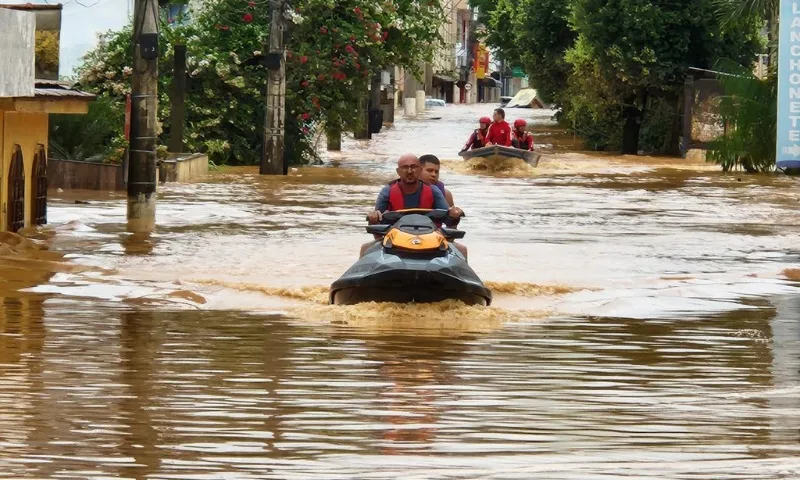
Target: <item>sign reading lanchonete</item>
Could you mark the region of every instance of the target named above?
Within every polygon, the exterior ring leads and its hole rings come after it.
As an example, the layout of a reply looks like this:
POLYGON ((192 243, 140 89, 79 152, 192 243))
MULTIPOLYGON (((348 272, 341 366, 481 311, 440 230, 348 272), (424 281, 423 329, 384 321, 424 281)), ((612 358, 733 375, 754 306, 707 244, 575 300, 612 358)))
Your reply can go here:
POLYGON ((778 168, 800 168, 800 0, 781 0, 780 11, 778 100, 777 135, 777 147, 776 158, 778 168))

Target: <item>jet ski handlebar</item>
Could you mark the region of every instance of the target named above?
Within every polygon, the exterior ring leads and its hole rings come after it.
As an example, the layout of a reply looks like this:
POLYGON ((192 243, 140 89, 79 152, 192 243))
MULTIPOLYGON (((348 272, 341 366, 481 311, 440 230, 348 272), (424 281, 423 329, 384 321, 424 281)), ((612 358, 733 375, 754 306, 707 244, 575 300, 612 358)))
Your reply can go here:
POLYGON ((448 216, 448 211, 441 209, 405 209, 407 210, 390 211, 382 214, 382 219, 380 223, 386 225, 391 225, 395 223, 404 216, 412 214, 416 214, 425 216, 433 220, 445 220, 448 216))
MULTIPOLYGON (((392 211, 384 213, 379 224, 369 225, 366 228, 367 232, 376 235, 386 235, 394 224, 404 216, 412 214, 424 215, 432 220, 445 220, 448 216, 448 210, 436 209, 407 209, 409 210, 392 211)), ((449 239, 460 239, 464 237, 465 233, 464 231, 449 228, 442 226, 440 230, 445 237, 449 239)))

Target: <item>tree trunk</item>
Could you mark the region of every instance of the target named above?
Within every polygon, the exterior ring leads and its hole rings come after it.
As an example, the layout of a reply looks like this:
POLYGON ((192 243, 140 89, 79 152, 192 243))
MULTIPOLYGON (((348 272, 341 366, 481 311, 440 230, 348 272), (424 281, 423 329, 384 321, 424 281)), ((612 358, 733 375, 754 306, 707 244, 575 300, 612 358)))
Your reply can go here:
POLYGON ((636 155, 638 152, 638 145, 640 129, 641 125, 640 120, 642 111, 636 107, 630 106, 632 107, 626 107, 623 114, 625 119, 622 135, 621 153, 636 155))

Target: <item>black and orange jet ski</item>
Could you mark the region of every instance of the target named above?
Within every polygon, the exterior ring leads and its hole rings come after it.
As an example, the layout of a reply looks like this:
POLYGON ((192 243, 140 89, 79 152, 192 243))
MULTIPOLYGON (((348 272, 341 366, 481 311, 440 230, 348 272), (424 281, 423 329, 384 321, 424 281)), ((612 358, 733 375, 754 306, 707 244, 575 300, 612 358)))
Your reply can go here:
POLYGON ((364 255, 330 286, 330 304, 348 305, 366 302, 423 303, 439 302, 449 299, 459 300, 468 305, 491 305, 492 294, 468 264, 465 258, 451 242, 464 237, 465 231, 437 226, 435 222, 447 218, 447 210, 409 209, 385 213, 380 224, 366 226, 366 232, 378 236, 381 240, 368 248, 364 255))

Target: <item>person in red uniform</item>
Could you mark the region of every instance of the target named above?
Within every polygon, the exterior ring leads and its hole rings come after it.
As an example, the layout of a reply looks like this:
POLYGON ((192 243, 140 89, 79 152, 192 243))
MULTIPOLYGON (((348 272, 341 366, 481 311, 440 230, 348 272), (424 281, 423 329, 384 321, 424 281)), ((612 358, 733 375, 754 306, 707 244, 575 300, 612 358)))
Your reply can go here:
POLYGON ((518 119, 514 121, 514 126, 512 142, 514 147, 529 151, 534 151, 534 140, 532 134, 524 130, 527 124, 524 119, 518 119))
POLYGON ((501 107, 494 110, 493 117, 494 121, 489 128, 486 137, 486 146, 495 145, 510 147, 512 144, 512 130, 510 125, 505 120, 505 112, 501 107))
POLYGON ((485 138, 489 127, 492 122, 490 118, 484 116, 479 119, 479 128, 475 130, 459 153, 461 153, 467 150, 481 148, 485 146, 485 138))

